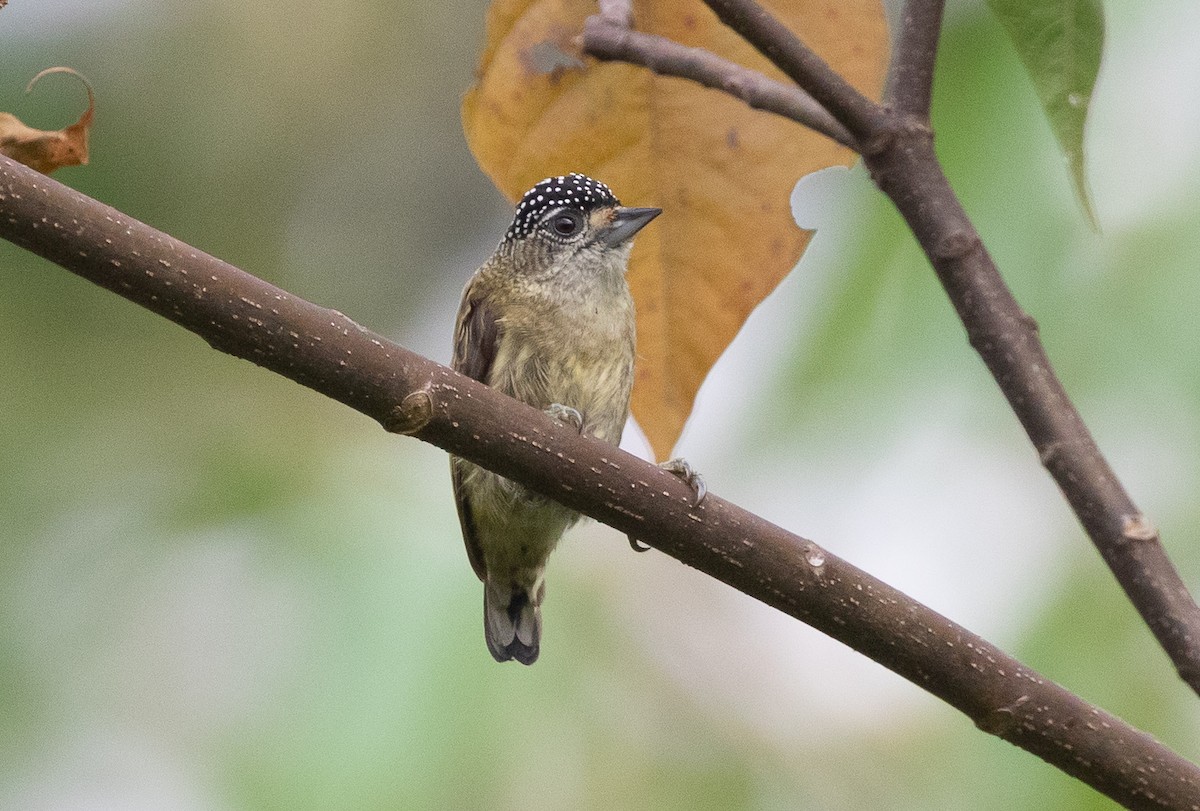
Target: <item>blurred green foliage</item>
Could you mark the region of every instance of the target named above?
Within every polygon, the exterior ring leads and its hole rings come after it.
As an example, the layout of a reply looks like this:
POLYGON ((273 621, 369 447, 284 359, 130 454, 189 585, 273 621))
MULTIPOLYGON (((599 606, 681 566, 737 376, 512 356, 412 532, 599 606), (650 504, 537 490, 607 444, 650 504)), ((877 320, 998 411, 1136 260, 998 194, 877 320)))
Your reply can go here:
POLYGON ((1006 30, 1032 81, 1051 128, 1068 160, 1076 193, 1090 220, 1097 225, 1086 176, 1084 133, 1092 94, 1098 74, 1103 50, 1104 30, 1103 6, 1099 0, 988 0, 989 7, 1006 30))
MULTIPOLYGON (((981 734, 955 712, 866 660, 657 554, 633 556, 619 535, 598 525, 573 531, 551 565, 544 658, 532 669, 496 666, 482 645, 480 590, 464 558, 441 451, 386 434, 358 414, 209 347, 177 327, 4 243, 0 250, 0 808, 289 808, 1107 808, 1107 801, 1023 752, 981 734)), ((459 289, 505 227, 510 210, 474 167, 457 126, 458 97, 469 83, 482 28, 481 3, 249 4, 14 2, 0 12, 0 106, 41 127, 73 120, 81 105, 76 86, 49 78, 28 98, 23 85, 40 68, 66 63, 90 77, 99 99, 91 166, 60 171, 59 180, 443 361, 459 289)), ((1063 506, 898 218, 855 171, 833 181, 811 255, 755 317, 707 386, 682 448, 717 491, 823 544, 1004 646, 1042 672, 1194 757, 1200 740, 1194 705, 1063 506)), ((1182 1, 1110 9, 1108 59, 1092 104, 1091 174, 1103 235, 1091 234, 1071 195, 1071 179, 1010 44, 980 5, 952 6, 939 67, 934 120, 948 173, 1022 304, 1039 320, 1052 359, 1133 495, 1155 519, 1188 582, 1200 584, 1200 552, 1192 540, 1200 445, 1198 157, 1194 97, 1170 93, 1170 76, 1188 73, 1198 14, 1182 1), (1171 138, 1151 144, 1137 135, 1154 120, 1171 138)))

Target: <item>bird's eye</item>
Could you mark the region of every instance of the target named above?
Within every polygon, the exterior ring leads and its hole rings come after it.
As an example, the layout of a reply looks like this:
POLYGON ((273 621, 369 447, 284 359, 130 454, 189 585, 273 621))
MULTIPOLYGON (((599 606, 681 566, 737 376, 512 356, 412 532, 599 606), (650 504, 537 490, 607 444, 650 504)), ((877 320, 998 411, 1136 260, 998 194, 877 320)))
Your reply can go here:
POLYGON ((583 223, 582 218, 579 214, 572 212, 563 212, 552 217, 549 224, 552 231, 559 236, 568 237, 577 233, 582 227, 583 223))

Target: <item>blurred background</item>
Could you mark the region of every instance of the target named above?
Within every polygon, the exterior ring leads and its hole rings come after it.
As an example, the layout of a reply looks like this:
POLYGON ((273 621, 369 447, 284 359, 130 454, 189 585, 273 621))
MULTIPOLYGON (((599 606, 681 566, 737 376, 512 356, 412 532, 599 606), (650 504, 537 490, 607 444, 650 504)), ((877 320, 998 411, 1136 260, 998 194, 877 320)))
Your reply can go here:
MULTIPOLYGON (((210 350, 199 338, 6 243, 0 243, 0 807, 17 809, 726 808, 1110 808, 1110 803, 1029 755, 975 730, 964 717, 866 659, 658 553, 634 555, 621 535, 596 523, 573 531, 551 561, 543 657, 532 669, 494 664, 481 639, 481 589, 464 556, 442 451, 383 431, 368 419, 279 377, 210 350)), ((25 82, 45 66, 71 65, 93 81, 98 104, 90 166, 59 171, 57 179, 444 363, 460 288, 502 234, 511 209, 475 166, 461 135, 457 112, 483 37, 484 3, 286 3, 15 0, 0 12, 0 108, 47 129, 73 122, 86 102, 74 78, 52 75, 25 97, 25 82)), ((712 374, 679 449, 705 474, 711 490, 819 543, 1000 645, 1046 675, 1194 758, 1200 755, 1200 713, 1080 530, 977 357, 918 248, 859 168, 807 178, 793 197, 800 223, 821 229, 800 267, 760 309, 712 374)), ((1039 320, 1051 358, 1120 476, 1155 522, 1186 580, 1200 590, 1200 318, 1200 12, 1190 0, 1109 4, 1108 43, 1089 128, 1089 172, 1103 233, 1092 233, 1072 195, 1067 171, 1013 51, 981 2, 951 2, 938 74, 934 121, 948 173, 1023 306, 1039 320)), ((646 454, 635 430, 625 445, 646 454)))

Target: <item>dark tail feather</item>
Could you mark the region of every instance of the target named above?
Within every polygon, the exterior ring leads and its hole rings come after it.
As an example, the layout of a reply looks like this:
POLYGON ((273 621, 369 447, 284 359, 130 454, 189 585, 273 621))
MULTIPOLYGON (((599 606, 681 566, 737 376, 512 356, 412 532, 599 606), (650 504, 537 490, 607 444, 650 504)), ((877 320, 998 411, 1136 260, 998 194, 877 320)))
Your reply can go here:
POLYGON ((541 619, 540 606, 532 602, 528 593, 522 587, 511 584, 498 585, 490 582, 485 583, 484 606, 484 621, 485 637, 489 651, 499 663, 513 659, 530 666, 538 658, 541 633, 541 619))

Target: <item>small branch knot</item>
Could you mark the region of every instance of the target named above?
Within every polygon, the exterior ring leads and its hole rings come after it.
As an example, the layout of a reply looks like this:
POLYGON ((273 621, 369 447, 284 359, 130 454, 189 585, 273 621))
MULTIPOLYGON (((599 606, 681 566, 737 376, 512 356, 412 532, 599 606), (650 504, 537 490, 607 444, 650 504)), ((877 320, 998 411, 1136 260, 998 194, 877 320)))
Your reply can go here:
POLYGON ((991 711, 982 716, 975 721, 976 726, 982 731, 999 737, 1003 737, 1014 730, 1018 724, 1019 720, 1017 711, 1030 700, 1028 695, 1022 695, 1010 704, 991 711))
POLYGON ((412 435, 424 428, 433 418, 433 404, 431 395, 427 387, 413 392, 406 396, 399 406, 394 409, 383 422, 383 426, 388 432, 406 435, 412 435))
POLYGON ((1049 442, 1039 449, 1039 457, 1043 466, 1050 470, 1055 463, 1060 461, 1066 444, 1062 441, 1056 440, 1049 442))
POLYGON ((1035 318, 1022 310, 1021 310, 1019 314, 1020 323, 1027 329, 1035 334, 1040 332, 1040 328, 1035 318))
POLYGON ((1128 541, 1149 542, 1158 540, 1158 531, 1151 520, 1141 513, 1122 515, 1122 536, 1128 541))
POLYGON ((918 116, 903 114, 890 110, 884 126, 876 128, 872 134, 862 143, 862 154, 864 158, 876 158, 901 144, 933 140, 933 129, 918 116))
POLYGON ((598 0, 599 15, 606 21, 619 27, 628 29, 632 27, 633 19, 632 5, 631 0, 598 0))
POLYGON ((884 128, 873 133, 865 140, 861 141, 861 154, 867 159, 878 157, 891 149, 898 140, 898 134, 894 129, 884 128))
POLYGON ((956 229, 950 231, 941 237, 934 245, 932 251, 932 259, 937 262, 946 262, 964 259, 983 246, 979 237, 973 230, 963 229, 956 229))

